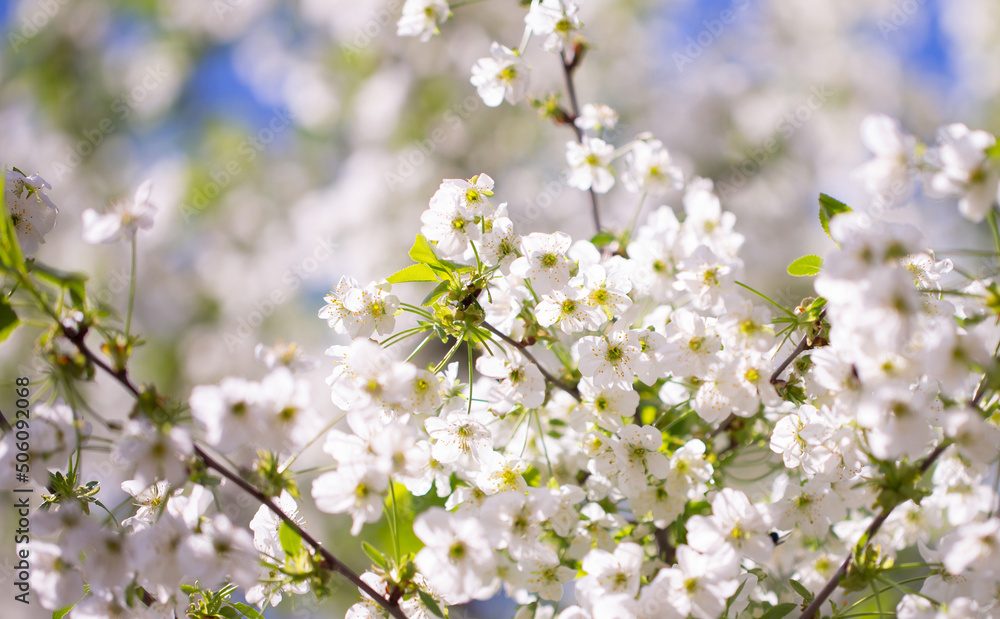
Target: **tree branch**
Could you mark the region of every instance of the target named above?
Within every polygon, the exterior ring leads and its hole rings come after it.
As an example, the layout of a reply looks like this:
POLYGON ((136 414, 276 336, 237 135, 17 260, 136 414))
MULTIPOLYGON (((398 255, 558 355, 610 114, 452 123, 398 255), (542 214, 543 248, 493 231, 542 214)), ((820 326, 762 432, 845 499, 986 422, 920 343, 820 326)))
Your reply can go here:
POLYGON ((518 349, 537 367, 544 378, 570 395, 579 402, 582 401, 577 389, 565 383, 548 372, 536 359, 527 348, 527 345, 516 341, 499 331, 487 322, 483 321, 482 325, 492 333, 498 336, 505 342, 518 349))
MULTIPOLYGON (((352 570, 329 551, 316 539, 277 507, 273 501, 248 482, 229 470, 207 453, 199 446, 195 444, 194 449, 196 455, 208 468, 213 469, 250 495, 257 501, 266 506, 321 556, 326 568, 345 577, 381 606, 395 619, 407 619, 397 602, 391 602, 379 594, 366 583, 352 570)), ((131 380, 124 369, 119 371, 114 370, 102 359, 93 353, 84 341, 86 331, 76 331, 63 327, 63 333, 89 361, 113 377, 128 391, 137 398, 142 394, 131 380)))
MULTIPOLYGON (((789 355, 774 371, 770 378, 770 383, 773 384, 778 380, 782 372, 800 355, 807 350, 811 349, 814 345, 809 342, 809 333, 806 333, 799 342, 795 349, 789 355)), ((819 315, 815 324, 821 324, 825 314, 825 308, 819 315)))
MULTIPOLYGON (((576 135, 578 143, 583 144, 583 131, 574 123, 580 115, 580 111, 573 78, 573 74, 583 53, 582 49, 577 49, 574 54, 573 60, 568 60, 564 49, 560 53, 568 97, 571 109, 569 123, 576 135)), ((600 220, 597 195, 591 186, 589 190, 591 201, 592 216, 597 233, 603 229, 600 220)))

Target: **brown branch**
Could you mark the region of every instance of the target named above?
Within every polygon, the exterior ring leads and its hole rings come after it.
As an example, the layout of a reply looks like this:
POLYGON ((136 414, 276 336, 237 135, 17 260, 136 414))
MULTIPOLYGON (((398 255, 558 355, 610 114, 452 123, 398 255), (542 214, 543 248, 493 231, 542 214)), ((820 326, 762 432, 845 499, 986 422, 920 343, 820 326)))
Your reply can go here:
MULTIPOLYGON (((583 144, 583 131, 574 123, 580 115, 580 111, 573 79, 573 75, 583 54, 582 47, 574 50, 574 56, 571 61, 567 59, 565 49, 560 52, 567 92, 571 109, 569 123, 576 135, 578 143, 583 144)), ((600 220, 597 194, 591 186, 589 193, 591 200, 592 217, 596 228, 596 232, 600 232, 602 228, 600 220)))
MULTIPOLYGON (((316 539, 291 518, 278 508, 272 500, 238 475, 230 471, 196 444, 194 450, 196 455, 208 468, 213 469, 267 507, 321 556, 323 560, 324 567, 345 577, 381 606, 395 619, 407 619, 397 602, 388 600, 379 594, 366 583, 352 570, 329 551, 316 539)), ((131 380, 124 369, 117 371, 113 369, 102 359, 93 353, 84 341, 87 331, 77 331, 64 328, 63 333, 89 361, 112 376, 137 399, 142 394, 131 380)))
POLYGON ((668 536, 668 530, 664 528, 659 528, 654 528, 653 537, 656 542, 660 558, 669 566, 675 562, 676 550, 670 542, 668 536))
POLYGON ((544 378, 570 395, 580 403, 582 400, 578 390, 555 377, 544 368, 531 353, 527 348, 527 345, 516 341, 501 332, 487 322, 483 321, 482 325, 492 333, 498 336, 505 342, 518 349, 537 367, 544 378))
MULTIPOLYGON (((775 384, 782 372, 800 355, 807 350, 813 348, 813 344, 809 340, 809 333, 806 333, 799 342, 797 346, 783 362, 775 369, 770 378, 770 384, 775 384)), ((825 308, 819 315, 814 325, 821 324, 826 312, 825 308)))
MULTIPOLYGON (((819 592, 814 599, 798 618, 800 619, 812 619, 821 606, 838 587, 842 578, 846 575, 856 551, 864 549, 869 543, 896 506, 894 505, 884 509, 869 526, 860 541, 861 547, 850 553, 834 575, 819 592)), ((946 440, 937 446, 926 458, 920 468, 920 473, 924 474, 951 443, 946 440)))

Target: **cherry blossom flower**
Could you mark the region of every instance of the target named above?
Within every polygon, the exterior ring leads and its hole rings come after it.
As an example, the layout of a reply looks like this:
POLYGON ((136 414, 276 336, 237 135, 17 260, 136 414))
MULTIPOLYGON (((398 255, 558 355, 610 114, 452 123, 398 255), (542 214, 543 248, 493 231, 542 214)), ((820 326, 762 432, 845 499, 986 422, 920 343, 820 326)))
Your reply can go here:
POLYGON ((494 41, 490 47, 491 57, 479 59, 472 69, 471 84, 475 86, 480 97, 488 107, 498 107, 505 99, 508 103, 517 104, 524 96, 527 88, 529 68, 518 53, 494 41))
POLYGON ((579 116, 574 120, 574 124, 581 130, 593 132, 599 134, 607 130, 612 130, 616 126, 618 119, 618 113, 608 105, 587 103, 582 108, 579 116))
POLYGON ((638 359, 641 350, 636 330, 628 329, 620 320, 614 324, 610 331, 601 336, 584 336, 577 341, 577 351, 580 358, 579 369, 584 376, 592 379, 596 388, 617 388, 625 390, 631 390, 635 374, 634 365, 638 359))
POLYGON ((569 42, 581 25, 576 15, 578 11, 578 5, 564 0, 533 0, 525 19, 525 24, 534 33, 542 36, 548 35, 543 46, 546 51, 558 52, 564 49, 564 45, 569 42))
POLYGON ((51 189, 50 185, 37 174, 26 177, 17 170, 9 170, 5 172, 4 199, 7 211, 12 220, 21 250, 25 257, 30 258, 38 251, 39 245, 45 242, 44 238, 55 226, 58 209, 43 190, 51 189))
POLYGON ((863 143, 876 157, 854 171, 854 176, 865 188, 880 208, 890 208, 906 201, 912 197, 914 190, 912 172, 916 164, 916 141, 914 137, 905 133, 902 129, 899 121, 882 114, 872 114, 862 120, 860 130, 863 143))
POLYGON ((415 557, 417 567, 430 584, 452 604, 470 601, 493 579, 496 569, 496 560, 489 542, 489 537, 483 525, 474 517, 451 514, 440 508, 431 508, 418 516, 413 525, 413 532, 425 545, 415 557))
POLYGON ((527 409, 536 408, 542 404, 545 398, 546 389, 545 380, 537 366, 515 350, 508 350, 505 357, 487 355, 481 356, 476 361, 476 369, 485 376, 500 380, 499 384, 491 388, 489 395, 490 409, 499 414, 506 414, 519 405, 527 409))
POLYGON ((974 222, 982 221, 997 199, 997 188, 1000 171, 988 161, 985 151, 996 143, 996 138, 987 132, 979 130, 973 131, 963 124, 955 123, 941 128, 938 133, 938 144, 933 154, 940 165, 926 184, 926 189, 930 195, 938 197, 959 197, 959 210, 964 217, 974 222))
POLYGON ((412 36, 419 37, 422 42, 428 42, 432 36, 439 34, 439 25, 447 20, 451 15, 447 0, 407 0, 403 6, 402 15, 397 24, 397 36, 412 36))
POLYGON ((111 212, 100 214, 90 208, 83 212, 83 241, 93 244, 107 244, 119 241, 131 241, 135 236, 138 229, 150 229, 153 224, 153 218, 157 209, 149 202, 152 191, 152 180, 147 180, 140 185, 131 201, 121 201, 113 204, 111 212))
POLYGON ((605 320, 605 316, 594 307, 585 302, 586 296, 582 290, 575 288, 568 288, 564 291, 556 290, 547 295, 543 295, 542 300, 536 305, 535 314, 539 324, 545 327, 556 325, 567 335, 586 330, 597 330, 605 320))
POLYGON ((610 165, 614 151, 614 147, 600 139, 584 136, 581 143, 573 142, 567 142, 566 158, 571 170, 567 182, 570 186, 584 191, 590 189, 599 194, 607 193, 614 184, 614 176, 611 170, 610 165))
POLYGON ((636 140, 625 157, 627 168, 622 180, 627 190, 635 193, 644 192, 653 196, 663 196, 684 186, 684 178, 683 173, 661 141, 654 139, 636 140))
POLYGON ((569 282, 569 261, 565 255, 571 244, 571 238, 564 233, 558 232, 553 234, 533 233, 521 238, 522 255, 512 262, 510 269, 512 275, 530 280, 532 287, 536 293, 543 294, 562 289, 569 282))

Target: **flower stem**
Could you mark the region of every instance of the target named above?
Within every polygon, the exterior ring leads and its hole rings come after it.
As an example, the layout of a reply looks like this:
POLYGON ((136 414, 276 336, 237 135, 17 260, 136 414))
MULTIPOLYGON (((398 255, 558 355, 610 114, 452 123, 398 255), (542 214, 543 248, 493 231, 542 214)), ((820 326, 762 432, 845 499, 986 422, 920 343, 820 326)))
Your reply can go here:
POLYGON ((131 320, 133 312, 136 286, 137 243, 137 235, 133 234, 131 245, 130 270, 129 293, 127 306, 125 330, 126 341, 130 335, 131 320))

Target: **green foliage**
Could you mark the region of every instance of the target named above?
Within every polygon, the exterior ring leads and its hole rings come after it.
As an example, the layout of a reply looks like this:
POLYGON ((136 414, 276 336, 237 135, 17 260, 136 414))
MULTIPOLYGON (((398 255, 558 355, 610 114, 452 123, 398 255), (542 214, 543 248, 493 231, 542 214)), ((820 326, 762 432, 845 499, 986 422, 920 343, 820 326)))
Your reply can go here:
POLYGON ((794 603, 785 603, 774 606, 761 616, 761 619, 780 619, 790 614, 790 613, 799 606, 794 603))
POLYGON ((435 271, 426 264, 413 264, 398 271, 386 279, 388 282, 394 284, 401 283, 433 281, 439 281, 440 277, 435 272, 435 271))
POLYGON ((300 494, 294 471, 288 467, 283 467, 284 463, 278 455, 272 452, 264 451, 258 451, 257 457, 254 461, 252 482, 259 490, 269 497, 275 497, 280 495, 282 491, 287 491, 293 498, 299 498, 300 494))
POLYGON ((417 591, 421 601, 428 610, 430 612, 439 617, 448 617, 447 612, 442 610, 434 599, 427 593, 421 590, 422 591, 417 591))
POLYGON ((811 591, 803 585, 794 579, 790 579, 789 582, 790 586, 803 598, 805 604, 811 603, 815 597, 811 591))
POLYGON ((386 557, 372 545, 365 541, 362 541, 362 547, 367 556, 372 560, 375 565, 383 569, 388 569, 389 563, 386 557))
POLYGON ((860 544, 854 554, 854 560, 849 567, 847 574, 840 580, 840 586, 848 592, 864 590, 869 587, 877 580, 882 572, 892 567, 894 562, 891 557, 882 555, 880 547, 860 544))
POLYGON ((811 276, 817 275, 822 269, 823 261, 821 257, 814 255, 805 255, 793 261, 787 268, 788 274, 796 277, 811 276))
POLYGON ((599 232, 590 239, 590 242, 599 249, 601 249, 609 245, 616 240, 615 236, 611 233, 606 231, 599 232))
POLYGON ((825 233, 830 237, 829 223, 835 216, 842 213, 851 212, 852 209, 845 204, 826 194, 821 193, 819 197, 819 218, 825 233))
POLYGON ((226 585, 219 590, 214 592, 210 590, 188 585, 181 585, 181 590, 189 596, 190 602, 187 612, 188 619, 217 619, 221 618, 230 619, 263 619, 262 615, 255 609, 243 603, 231 601, 231 595, 237 588, 233 585, 226 585))
POLYGON ((0 296, 0 342, 4 341, 12 333, 19 323, 19 319, 17 315, 11 307, 5 296, 0 296))
POLYGON ((877 489, 878 495, 874 506, 884 509, 891 509, 897 505, 910 500, 919 505, 923 497, 928 495, 929 491, 917 485, 922 476, 919 464, 905 461, 901 462, 878 460, 873 457, 872 461, 878 466, 879 474, 873 477, 869 483, 877 489))
POLYGON ((21 251, 13 221, 6 204, 6 173, 0 179, 0 204, 2 204, 2 212, 0 212, 0 265, 3 269, 13 273, 25 274, 27 272, 24 257, 21 251))
POLYGON ((85 308, 85 284, 88 278, 85 273, 64 271, 38 262, 31 262, 30 272, 36 275, 38 279, 53 285, 65 291, 69 292, 73 307, 81 310, 85 308))

